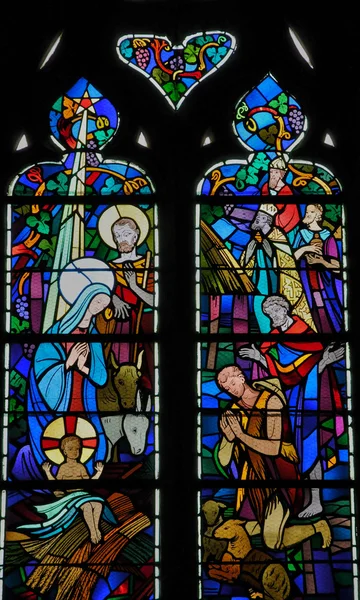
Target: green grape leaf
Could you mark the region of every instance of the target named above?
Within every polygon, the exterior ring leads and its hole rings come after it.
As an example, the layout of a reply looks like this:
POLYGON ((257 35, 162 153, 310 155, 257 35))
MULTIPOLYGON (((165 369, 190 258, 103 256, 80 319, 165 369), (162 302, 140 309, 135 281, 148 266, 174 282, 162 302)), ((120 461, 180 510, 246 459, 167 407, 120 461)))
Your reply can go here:
POLYGON ((31 189, 31 188, 20 183, 16 183, 14 189, 14 195, 17 196, 34 196, 35 194, 35 190, 31 189))
POLYGON ((19 390, 20 395, 24 397, 25 396, 26 386, 26 379, 20 374, 15 370, 13 368, 10 373, 10 384, 13 389, 19 390))
POLYGON ((318 174, 319 178, 323 180, 324 182, 328 182, 332 181, 333 177, 330 173, 321 168, 318 167, 318 174))
POLYGON ((307 185, 307 186, 303 188, 303 193, 305 194, 309 194, 324 195, 325 191, 320 185, 313 181, 310 181, 307 185))
MULTIPOLYGON (((21 417, 24 412, 24 406, 19 401, 16 397, 11 397, 9 403, 9 413, 11 413, 12 419, 10 419, 10 421, 14 419, 15 418, 21 418, 21 417)), ((16 386, 12 383, 12 387, 18 387, 21 389, 19 390, 21 395, 25 395, 26 386, 26 382, 24 378, 22 378, 22 380, 20 384, 16 386)))
POLYGON ((133 55, 134 51, 132 47, 130 45, 130 40, 126 39, 120 44, 120 51, 121 55, 128 59, 130 59, 133 55))
POLYGON ((203 46, 206 44, 214 41, 212 36, 207 35, 205 36, 201 36, 196 38, 195 41, 199 46, 203 46))
POLYGON ((109 128, 106 130, 98 130, 94 132, 94 136, 99 142, 103 144, 104 143, 113 135, 115 130, 113 128, 109 128))
POLYGON ((267 128, 262 128, 259 132, 259 137, 265 142, 273 146, 278 135, 278 129, 277 125, 273 124, 274 125, 271 125, 267 128))
POLYGON ((237 172, 236 174, 235 185, 238 190, 241 191, 245 188, 245 183, 247 175, 246 169, 247 168, 242 166, 237 172))
POLYGON ((338 222, 341 218, 341 207, 342 206, 330 204, 332 205, 325 205, 325 216, 326 218, 334 223, 338 222))
POLYGON ((157 67, 153 69, 152 74, 153 77, 158 84, 162 86, 167 82, 170 80, 170 75, 162 70, 162 69, 157 67))
POLYGON ((105 182, 104 186, 102 187, 100 191, 101 195, 105 195, 116 194, 122 188, 122 184, 117 184, 114 178, 115 177, 108 177, 105 182))
POLYGON ((50 230, 49 225, 47 225, 47 222, 50 221, 50 214, 44 211, 41 211, 38 217, 34 215, 29 216, 26 220, 27 225, 32 228, 38 231, 38 233, 44 234, 48 234, 50 230))
POLYGON ((210 47, 206 49, 206 53, 208 56, 211 62, 215 65, 219 63, 226 55, 228 51, 229 50, 225 47, 221 46, 222 47, 210 47))
POLYGON ((255 157, 251 164, 255 169, 267 171, 268 169, 268 165, 270 161, 269 157, 263 152, 259 152, 255 157))
POLYGON ((312 173, 313 171, 313 166, 312 164, 294 163, 294 168, 302 172, 303 173, 312 173))
POLYGON ((57 236, 52 236, 51 240, 46 239, 42 239, 39 244, 39 248, 54 258, 56 245, 57 240, 57 236))
POLYGON ((11 318, 11 333, 19 333, 27 329, 29 329, 30 326, 28 321, 24 320, 20 321, 20 320, 17 316, 13 315, 11 318))
POLYGON ((68 191, 68 177, 63 173, 59 173, 56 178, 56 180, 54 180, 50 179, 46 184, 46 189, 52 191, 56 191, 60 195, 67 195, 68 191))
POLYGON ((250 184, 255 185, 257 184, 259 179, 258 176, 258 169, 256 169, 252 166, 249 166, 247 172, 246 183, 250 184))
POLYGON ((288 109, 288 99, 287 95, 283 92, 278 96, 278 98, 273 100, 269 103, 269 107, 277 109, 280 114, 286 114, 288 109))
POLYGON ((171 81, 164 85, 164 89, 174 103, 178 102, 179 100, 186 90, 186 86, 181 82, 173 82, 171 81))
POLYGON ((191 64, 195 64, 197 61, 197 57, 199 53, 200 49, 193 45, 193 44, 189 44, 185 47, 184 52, 184 58, 187 63, 191 64))

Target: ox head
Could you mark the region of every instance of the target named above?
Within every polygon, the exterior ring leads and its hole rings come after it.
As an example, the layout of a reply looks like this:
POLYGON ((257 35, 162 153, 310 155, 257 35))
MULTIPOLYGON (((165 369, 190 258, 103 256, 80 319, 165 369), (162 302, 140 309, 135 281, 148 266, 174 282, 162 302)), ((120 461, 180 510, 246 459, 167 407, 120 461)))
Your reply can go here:
POLYGON ((143 352, 143 349, 139 354, 136 365, 131 363, 127 363, 119 365, 116 361, 113 353, 111 353, 110 358, 113 369, 113 384, 120 401, 121 407, 125 409, 134 409, 139 395, 138 383, 141 376, 141 369, 143 352))

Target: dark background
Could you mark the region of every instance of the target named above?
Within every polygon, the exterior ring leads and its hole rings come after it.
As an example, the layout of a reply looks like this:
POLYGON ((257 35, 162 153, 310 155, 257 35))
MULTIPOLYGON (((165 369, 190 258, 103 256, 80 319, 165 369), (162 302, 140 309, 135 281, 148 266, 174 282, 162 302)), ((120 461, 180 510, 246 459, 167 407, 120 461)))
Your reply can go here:
POLYGON ((4 204, 8 183, 21 169, 36 161, 60 160, 59 149, 51 143, 48 115, 53 102, 81 77, 85 77, 118 108, 121 120, 118 134, 102 151, 103 157, 131 160, 143 167, 155 183, 159 208, 161 288, 159 310, 161 419, 160 424, 161 472, 161 599, 197 598, 196 443, 196 381, 194 265, 194 209, 196 184, 211 164, 229 158, 246 158, 247 154, 232 132, 233 111, 238 99, 270 72, 301 104, 309 122, 307 135, 290 156, 322 163, 330 169, 341 182, 343 191, 339 200, 344 202, 347 214, 350 330, 348 335, 352 356, 356 464, 359 448, 355 435, 360 423, 357 406, 359 360, 358 341, 360 332, 357 300, 359 213, 358 175, 359 171, 359 36, 355 15, 345 3, 338 4, 335 11, 314 13, 314 7, 291 6, 292 15, 285 2, 264 6, 254 2, 247 4, 223 1, 159 2, 129 1, 87 3, 8 4, 1 23, 1 96, 2 166, 0 176, 4 204), (165 35, 177 45, 189 34, 211 29, 229 31, 239 40, 236 52, 215 75, 209 77, 191 92, 178 111, 174 111, 154 86, 141 74, 120 61, 115 50, 118 38, 125 33, 153 33, 165 35), (314 70, 301 58, 288 33, 289 25, 299 35, 312 59, 314 70), (63 36, 56 52, 42 70, 38 68, 49 47, 61 31, 63 36), (30 147, 15 153, 16 143, 25 132, 30 147), (151 148, 141 147, 136 141, 140 131, 144 132, 151 148), (325 133, 332 135, 336 147, 323 145, 325 133), (210 132, 214 143, 202 147, 203 136, 210 132))

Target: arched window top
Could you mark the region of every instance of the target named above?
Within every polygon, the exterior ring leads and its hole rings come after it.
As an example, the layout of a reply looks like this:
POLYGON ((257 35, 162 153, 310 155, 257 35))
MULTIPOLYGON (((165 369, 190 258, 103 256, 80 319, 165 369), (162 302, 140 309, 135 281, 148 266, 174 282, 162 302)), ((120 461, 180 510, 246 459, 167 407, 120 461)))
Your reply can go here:
POLYGON ((251 152, 247 160, 232 159, 212 165, 198 185, 196 193, 206 195, 282 195, 305 194, 328 195, 338 194, 341 190, 341 184, 326 166, 307 160, 291 159, 291 152, 302 140, 307 130, 307 119, 300 104, 290 93, 283 89, 273 75, 269 72, 261 82, 240 98, 235 107, 235 115, 232 129, 242 145, 251 152))
POLYGON ((85 78, 80 78, 66 93, 55 101, 50 112, 50 126, 53 140, 61 149, 66 151, 61 162, 41 162, 25 168, 11 183, 8 190, 8 195, 25 196, 48 196, 52 195, 67 196, 151 194, 154 190, 154 186, 144 170, 132 163, 109 159, 104 160, 99 152, 116 133, 119 125, 119 115, 112 103, 107 99, 85 78))

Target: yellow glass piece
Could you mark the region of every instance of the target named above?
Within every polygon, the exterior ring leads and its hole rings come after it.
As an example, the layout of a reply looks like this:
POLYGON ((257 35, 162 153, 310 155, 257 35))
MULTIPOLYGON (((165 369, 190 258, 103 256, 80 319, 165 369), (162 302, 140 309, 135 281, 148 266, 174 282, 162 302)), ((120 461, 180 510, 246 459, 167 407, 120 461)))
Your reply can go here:
POLYGON ((65 434, 65 429, 64 422, 63 418, 57 418, 49 424, 46 428, 44 432, 44 437, 55 438, 53 439, 58 439, 62 438, 65 434))
POLYGON ((81 438, 83 439, 94 438, 96 437, 96 431, 92 424, 88 421, 80 417, 79 417, 77 422, 75 434, 81 438))
POLYGON ((95 449, 93 448, 83 448, 80 460, 83 463, 87 462, 89 460, 93 453, 95 449))
POLYGON ((55 449, 45 450, 45 453, 48 459, 53 463, 59 465, 63 463, 65 459, 64 455, 63 454, 58 447, 57 449, 55 449))
POLYGON ((336 456, 331 457, 328 461, 328 468, 333 468, 331 467, 335 466, 337 461, 336 456))

